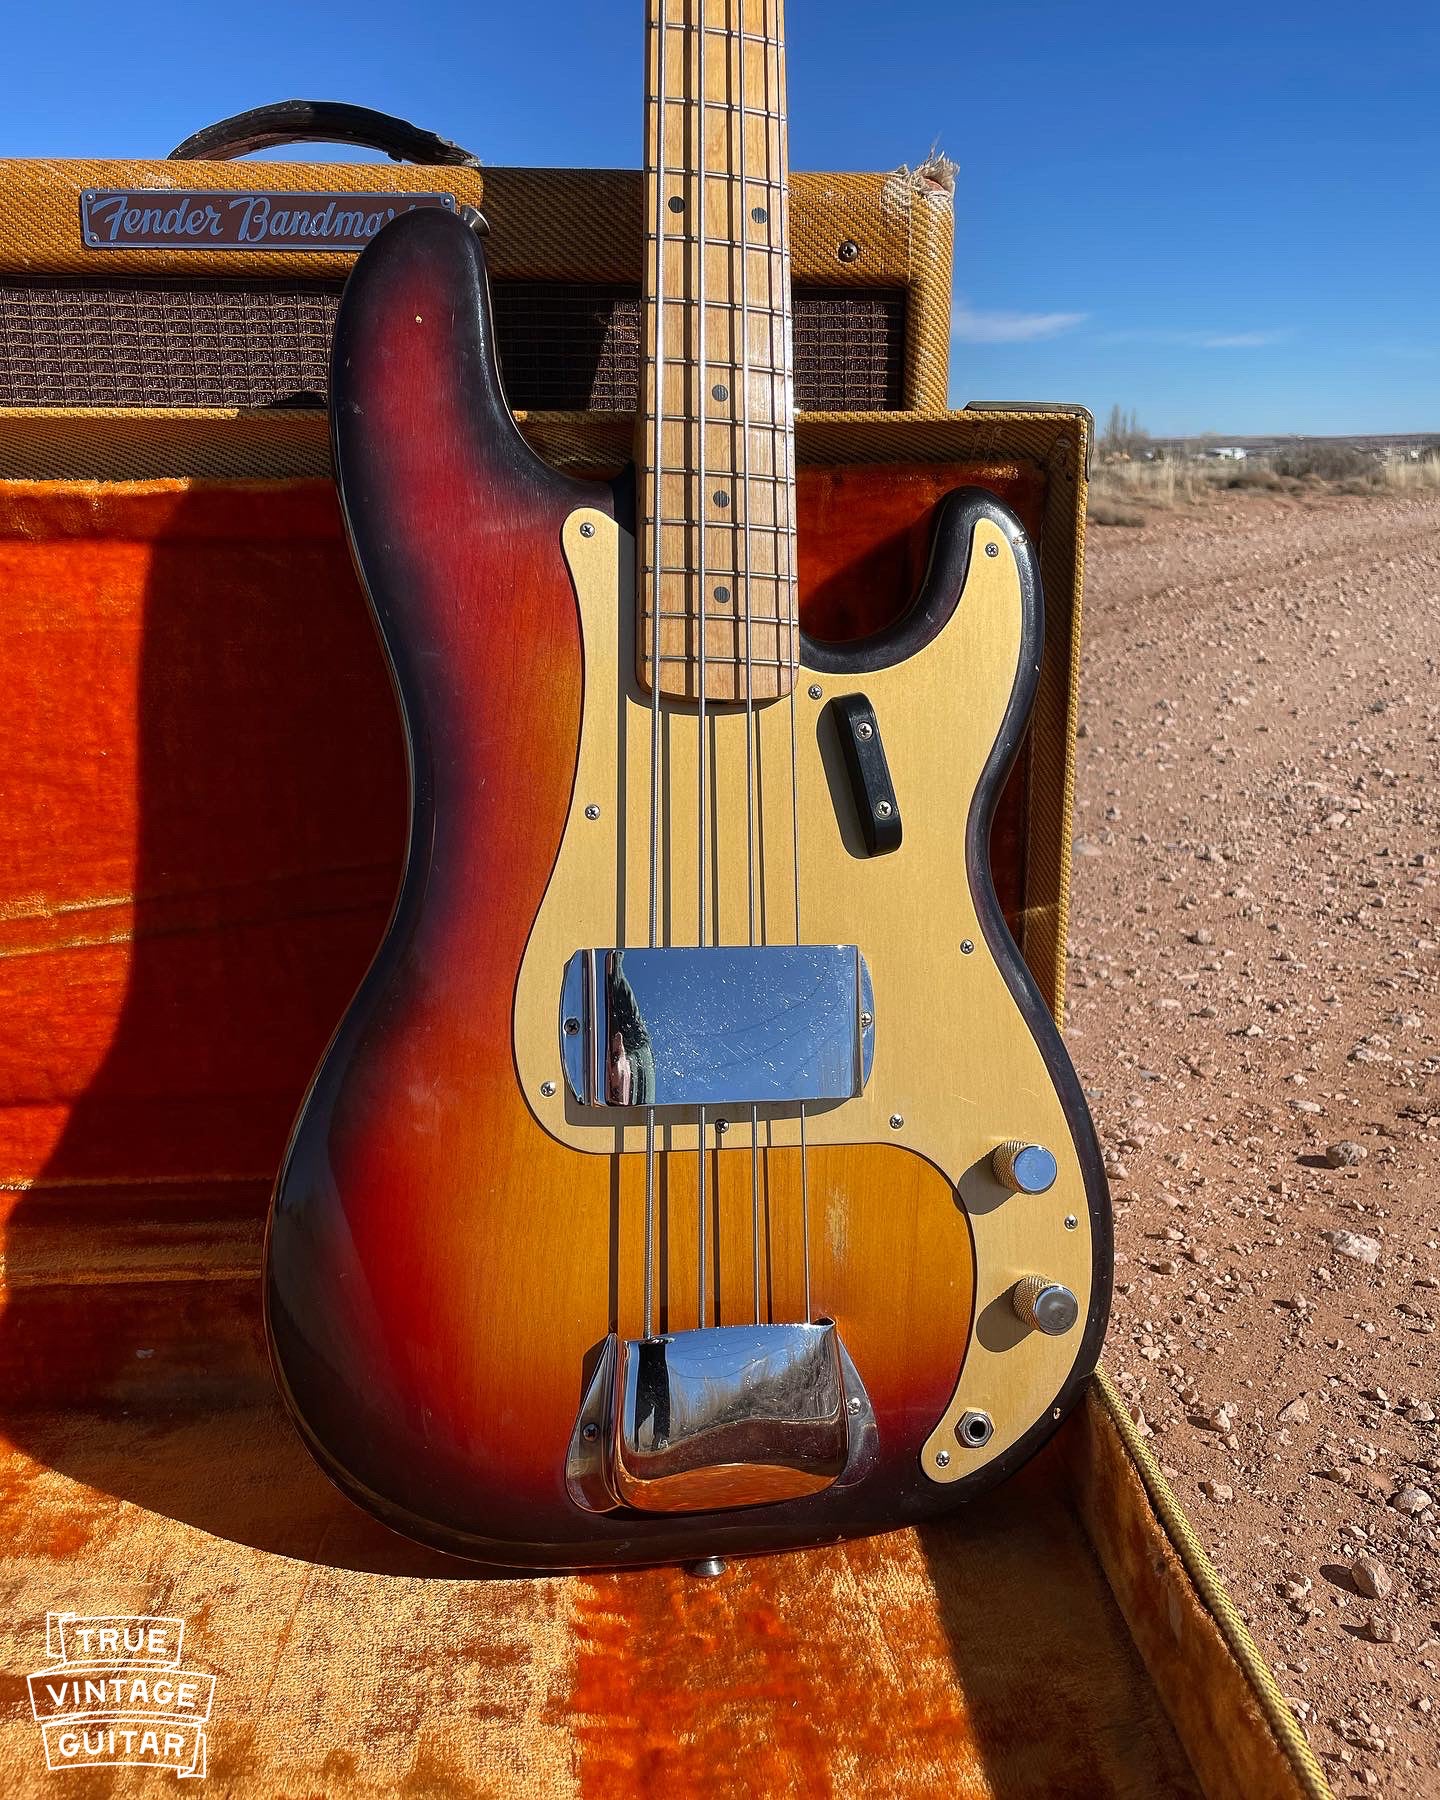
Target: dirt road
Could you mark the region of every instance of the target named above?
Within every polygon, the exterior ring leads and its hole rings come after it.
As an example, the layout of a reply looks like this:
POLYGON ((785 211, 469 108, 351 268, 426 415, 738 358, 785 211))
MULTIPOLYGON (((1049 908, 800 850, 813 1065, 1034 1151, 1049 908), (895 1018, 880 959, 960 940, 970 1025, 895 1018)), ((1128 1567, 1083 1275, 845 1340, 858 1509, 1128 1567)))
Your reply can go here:
POLYGON ((1118 1290, 1106 1356, 1341 1795, 1440 1795, 1440 965, 1440 498, 1280 500, 1243 496, 1156 518, 1143 529, 1091 529, 1067 1035, 1101 1128, 1117 1204, 1118 1290))

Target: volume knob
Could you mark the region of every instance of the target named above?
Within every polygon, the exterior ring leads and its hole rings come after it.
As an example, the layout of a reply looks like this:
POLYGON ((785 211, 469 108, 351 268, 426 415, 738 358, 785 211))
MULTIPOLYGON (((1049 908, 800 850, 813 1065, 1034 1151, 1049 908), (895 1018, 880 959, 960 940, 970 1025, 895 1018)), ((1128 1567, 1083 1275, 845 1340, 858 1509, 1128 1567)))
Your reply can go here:
POLYGON ((1022 1322, 1046 1335, 1055 1336, 1063 1335, 1072 1329, 1079 1317, 1079 1306, 1075 1294, 1066 1287, 1042 1277, 1030 1276, 1019 1281, 1012 1290, 1011 1299, 1013 1309, 1022 1322))
POLYGON ((1013 1192, 1036 1194, 1045 1192, 1055 1183, 1058 1173, 1057 1161, 1053 1153, 1042 1145, 1031 1144, 1018 1140, 1011 1140, 1002 1144, 992 1153, 991 1163, 996 1179, 1013 1192))

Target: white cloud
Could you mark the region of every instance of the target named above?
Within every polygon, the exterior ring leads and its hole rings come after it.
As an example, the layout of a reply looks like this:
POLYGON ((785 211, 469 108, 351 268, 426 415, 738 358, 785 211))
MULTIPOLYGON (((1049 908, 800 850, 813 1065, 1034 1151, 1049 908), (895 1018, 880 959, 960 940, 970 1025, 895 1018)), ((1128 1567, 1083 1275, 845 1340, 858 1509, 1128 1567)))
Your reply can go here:
POLYGON ((1036 313, 975 310, 963 302, 957 302, 952 316, 952 335, 955 341, 969 343, 1024 343, 1053 337, 1071 330, 1085 321, 1087 314, 1066 312, 1036 313))
POLYGON ((1282 341, 1289 334, 1274 330, 1208 335, 1200 334, 1197 339, 1198 347, 1206 349, 1246 349, 1267 347, 1282 341))
POLYGON ((1206 350, 1239 350, 1265 348, 1285 341, 1293 334, 1288 330, 1257 330, 1237 332, 1189 331, 1143 328, 1129 328, 1106 333, 1101 341, 1107 344, 1148 343, 1206 350))

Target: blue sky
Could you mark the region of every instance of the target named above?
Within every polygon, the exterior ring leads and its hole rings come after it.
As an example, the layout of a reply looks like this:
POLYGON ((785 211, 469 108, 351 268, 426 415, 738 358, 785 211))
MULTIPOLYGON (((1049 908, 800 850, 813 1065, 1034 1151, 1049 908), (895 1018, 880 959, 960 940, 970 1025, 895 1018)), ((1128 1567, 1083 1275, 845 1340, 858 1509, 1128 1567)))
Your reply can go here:
MULTIPOLYGON (((805 168, 886 168, 921 159, 936 141, 959 163, 952 397, 1077 399, 1102 415, 1118 401, 1157 434, 1440 430, 1440 8, 1395 0, 1360 9, 1319 0, 1214 0, 1197 7, 1074 1, 789 0, 792 163, 805 168)), ((639 161, 641 0, 412 0, 410 6, 231 0, 226 5, 58 0, 10 10, 0 154, 158 156, 202 121, 291 94, 352 100, 397 112, 467 144, 490 162, 614 165, 639 161)))

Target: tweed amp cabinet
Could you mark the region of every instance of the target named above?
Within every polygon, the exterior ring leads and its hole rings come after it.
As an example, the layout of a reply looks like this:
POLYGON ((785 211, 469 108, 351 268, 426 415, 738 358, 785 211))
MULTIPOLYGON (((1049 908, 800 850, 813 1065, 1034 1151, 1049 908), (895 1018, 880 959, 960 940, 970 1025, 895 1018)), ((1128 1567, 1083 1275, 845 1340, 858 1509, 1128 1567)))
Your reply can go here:
MULTIPOLYGON (((188 1618, 187 1651, 220 1672, 211 1771, 236 1792, 518 1792, 540 1797, 636 1792, 644 1769, 668 1792, 719 1792, 747 1743, 768 1791, 1165 1793, 1320 1800, 1325 1784, 1279 1692, 1113 1387, 1104 1378, 1025 1475, 945 1528, 762 1560, 691 1591, 673 1570, 512 1583, 403 1544, 331 1492, 281 1419, 258 1324, 261 1236, 274 1173, 307 1078, 385 928, 404 840, 404 751, 384 670, 347 557, 330 480, 326 361, 339 293, 357 249, 390 212, 414 204, 480 208, 488 222, 503 376, 521 428, 544 455, 574 471, 615 471, 629 458, 640 369, 641 179, 639 172, 485 168, 454 146, 352 108, 285 106, 210 128, 170 160, 0 161, 0 670, 6 685, 0 819, 0 1404, 7 1667, 40 1667, 47 1610, 188 1618), (310 137, 376 145, 407 162, 237 161, 246 150, 310 137)), ((966 481, 993 488, 1038 539, 1048 622, 1039 696, 991 846, 1002 902, 1044 999, 1062 1009, 1088 419, 1078 408, 947 404, 953 185, 947 164, 877 174, 796 174, 792 207, 801 612, 822 636, 856 636, 905 605, 925 567, 933 507, 966 481), (864 511, 871 551, 857 560, 851 520, 864 511)), ((38 1739, 0 1746, 6 1792, 49 1791, 38 1739)))

